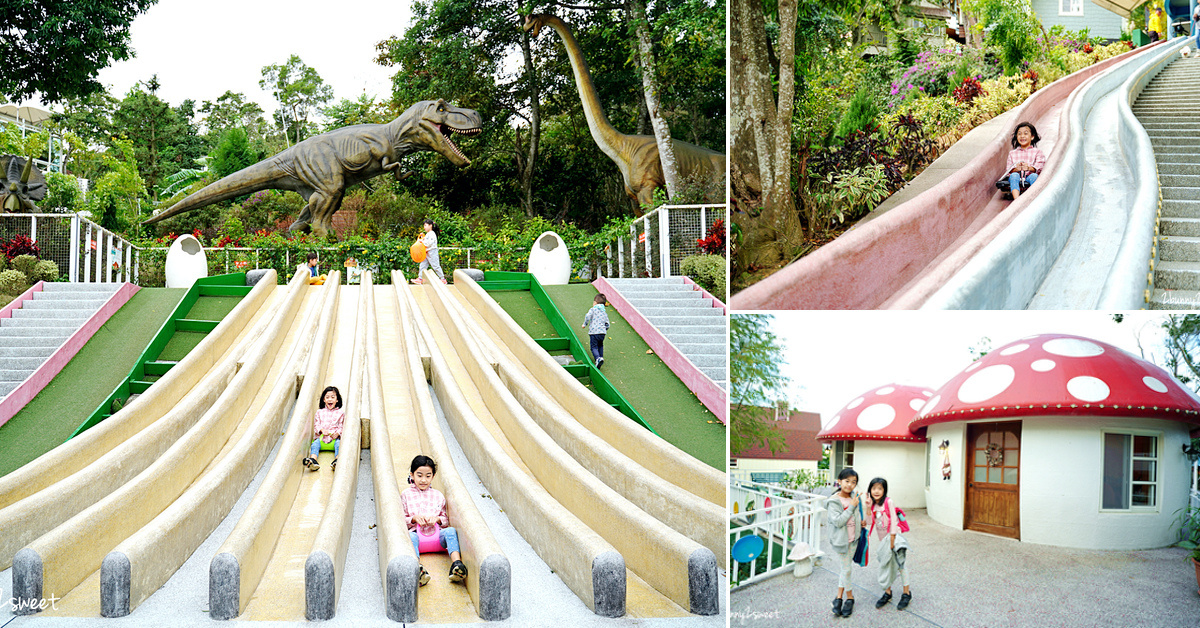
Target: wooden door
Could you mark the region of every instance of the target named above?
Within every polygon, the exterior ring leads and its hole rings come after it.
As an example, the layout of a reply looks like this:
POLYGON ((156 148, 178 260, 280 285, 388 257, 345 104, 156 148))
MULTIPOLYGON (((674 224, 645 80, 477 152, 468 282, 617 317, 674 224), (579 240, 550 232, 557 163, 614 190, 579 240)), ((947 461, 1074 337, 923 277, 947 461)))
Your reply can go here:
POLYGON ((964 514, 964 528, 1010 538, 1020 538, 1019 500, 1020 422, 968 424, 967 471, 967 487, 964 514))

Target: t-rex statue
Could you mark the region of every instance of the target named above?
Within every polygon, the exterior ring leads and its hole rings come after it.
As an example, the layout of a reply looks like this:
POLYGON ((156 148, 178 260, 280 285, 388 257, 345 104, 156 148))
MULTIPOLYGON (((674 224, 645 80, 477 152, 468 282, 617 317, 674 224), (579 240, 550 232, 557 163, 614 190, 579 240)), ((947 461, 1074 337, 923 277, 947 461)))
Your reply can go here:
MULTIPOLYGON (((616 130, 606 118, 581 51, 569 28, 561 19, 551 15, 535 14, 526 18, 523 28, 537 38, 542 26, 549 26, 558 32, 568 54, 590 132, 599 149, 616 163, 622 175, 626 193, 639 204, 637 215, 641 214, 641 207, 652 203, 654 190, 665 183, 656 138, 651 135, 626 135, 616 130)), ((717 191, 718 197, 724 193, 725 154, 677 140, 672 140, 680 179, 704 182, 717 191)))
POLYGON ((340 207, 346 187, 388 172, 401 179, 399 157, 418 151, 434 151, 461 168, 471 162, 449 138, 450 132, 474 136, 480 131, 481 119, 477 111, 451 106, 441 99, 417 102, 390 123, 352 125, 311 137, 276 155, 225 177, 188 196, 168 209, 143 222, 149 224, 207 205, 264 189, 294 190, 306 199, 307 205, 289 230, 311 230, 321 237, 332 231, 332 216, 340 207))

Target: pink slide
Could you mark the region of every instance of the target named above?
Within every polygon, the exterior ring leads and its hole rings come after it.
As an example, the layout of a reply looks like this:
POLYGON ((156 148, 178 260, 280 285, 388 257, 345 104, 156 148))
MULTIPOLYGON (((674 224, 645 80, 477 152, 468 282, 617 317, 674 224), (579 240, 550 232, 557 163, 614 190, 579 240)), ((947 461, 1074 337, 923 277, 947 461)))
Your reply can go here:
POLYGON ((1003 201, 993 182, 1004 172, 1012 134, 1018 122, 1033 122, 1042 139, 1038 146, 1049 156, 1041 178, 1051 177, 1063 154, 1054 147, 1065 143, 1066 129, 1059 129, 1060 114, 1069 95, 1088 79, 1152 47, 1148 45, 1082 69, 1041 89, 1020 106, 1004 129, 979 155, 935 186, 877 218, 850 231, 816 251, 732 297, 729 305, 736 310, 795 309, 916 309, 1034 199, 1042 188, 1036 185, 1016 201, 1003 201))

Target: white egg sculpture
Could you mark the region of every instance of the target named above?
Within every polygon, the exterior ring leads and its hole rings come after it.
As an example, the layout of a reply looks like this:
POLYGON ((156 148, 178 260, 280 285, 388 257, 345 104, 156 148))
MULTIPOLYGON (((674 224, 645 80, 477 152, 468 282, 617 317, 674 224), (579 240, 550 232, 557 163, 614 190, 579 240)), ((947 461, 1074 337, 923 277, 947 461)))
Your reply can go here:
POLYGON ((208 276, 206 255, 199 241, 191 235, 184 235, 177 238, 172 244, 167 254, 165 265, 165 282, 167 288, 190 288, 197 279, 208 276))
POLYGON ((528 264, 528 270, 542 285, 563 285, 569 283, 571 271, 571 260, 566 244, 558 234, 548 231, 540 235, 535 241, 530 252, 528 264))

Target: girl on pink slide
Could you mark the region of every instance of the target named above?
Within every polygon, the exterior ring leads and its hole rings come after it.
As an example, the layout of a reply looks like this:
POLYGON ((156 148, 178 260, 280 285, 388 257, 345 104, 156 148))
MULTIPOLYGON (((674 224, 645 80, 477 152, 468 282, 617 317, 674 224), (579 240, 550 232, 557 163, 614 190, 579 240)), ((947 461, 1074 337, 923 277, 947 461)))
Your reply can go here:
POLYGON ((1007 168, 1005 176, 998 185, 1007 182, 1009 190, 1014 200, 1018 198, 1023 190, 1027 188, 1035 182, 1045 166, 1046 156, 1036 145, 1041 139, 1035 127, 1030 122, 1021 122, 1015 130, 1011 142, 1013 148, 1010 152, 1007 159, 1007 168))

